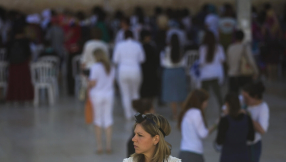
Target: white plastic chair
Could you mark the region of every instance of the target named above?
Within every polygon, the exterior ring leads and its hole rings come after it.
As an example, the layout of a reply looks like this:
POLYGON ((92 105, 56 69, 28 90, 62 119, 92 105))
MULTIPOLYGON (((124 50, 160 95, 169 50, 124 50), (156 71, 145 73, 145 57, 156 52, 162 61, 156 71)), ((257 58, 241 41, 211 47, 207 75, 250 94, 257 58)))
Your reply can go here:
POLYGON ((190 69, 191 67, 198 58, 199 60, 199 52, 196 50, 190 50, 185 52, 185 57, 184 55, 185 59, 184 58, 185 62, 186 73, 190 81, 190 88, 192 89, 198 87, 197 84, 199 84, 198 81, 193 79, 190 74, 190 69))
POLYGON ((0 50, 0 61, 5 61, 6 55, 6 49, 2 48, 0 50))
POLYGON ((54 104, 55 97, 52 83, 50 81, 53 76, 53 65, 50 63, 41 62, 31 63, 31 70, 32 80, 34 87, 34 92, 35 90, 34 97, 34 105, 37 106, 38 106, 39 102, 39 90, 42 89, 46 89, 48 90, 49 104, 52 105, 54 104))
POLYGON ((4 92, 4 97, 6 94, 7 87, 8 83, 7 85, 8 79, 8 62, 5 62, 1 61, 0 64, 0 87, 2 87, 4 92))
POLYGON ((60 61, 58 57, 54 56, 43 56, 38 59, 39 62, 51 63, 52 65, 53 71, 52 69, 53 74, 52 72, 52 77, 50 78, 52 83, 55 90, 54 92, 57 97, 59 96, 59 90, 58 81, 59 71, 59 67, 60 61))
POLYGON ((75 94, 75 96, 78 97, 79 91, 81 87, 81 77, 80 73, 81 73, 80 63, 81 55, 77 55, 79 56, 75 56, 72 61, 72 68, 73 76, 75 80, 75 88, 74 86, 75 90, 74 88, 75 94))
POLYGON ((185 52, 186 69, 187 75, 189 75, 189 71, 194 62, 199 58, 199 54, 197 50, 190 50, 185 52))

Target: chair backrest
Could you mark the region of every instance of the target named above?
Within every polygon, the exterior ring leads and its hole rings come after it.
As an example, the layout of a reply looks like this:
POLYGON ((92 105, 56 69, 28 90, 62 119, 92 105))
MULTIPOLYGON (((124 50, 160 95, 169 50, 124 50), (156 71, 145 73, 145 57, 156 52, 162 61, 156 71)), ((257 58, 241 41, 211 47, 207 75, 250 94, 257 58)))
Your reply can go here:
POLYGON ((186 51, 185 55, 186 59, 185 57, 186 63, 186 65, 189 67, 191 67, 195 61, 199 58, 199 52, 196 50, 188 50, 190 51, 186 51))
POLYGON ((6 49, 2 48, 0 50, 0 61, 5 61, 6 57, 6 49))
POLYGON ((57 76, 59 71, 59 67, 60 61, 58 57, 54 56, 45 56, 41 57, 37 60, 40 62, 51 63, 53 68, 54 68, 55 72, 56 72, 56 76, 57 76))
POLYGON ((2 83, 6 84, 8 79, 7 80, 8 76, 8 62, 0 61, 0 84, 4 84, 2 83))
POLYGON ((72 61, 72 68, 73 76, 74 78, 79 75, 80 75, 81 71, 79 70, 81 70, 80 65, 80 60, 82 56, 80 55, 76 56, 75 56, 72 61))
POLYGON ((31 63, 31 70, 32 80, 33 84, 42 83, 49 83, 51 77, 53 77, 53 67, 52 63, 44 62, 34 62, 36 63, 31 63))

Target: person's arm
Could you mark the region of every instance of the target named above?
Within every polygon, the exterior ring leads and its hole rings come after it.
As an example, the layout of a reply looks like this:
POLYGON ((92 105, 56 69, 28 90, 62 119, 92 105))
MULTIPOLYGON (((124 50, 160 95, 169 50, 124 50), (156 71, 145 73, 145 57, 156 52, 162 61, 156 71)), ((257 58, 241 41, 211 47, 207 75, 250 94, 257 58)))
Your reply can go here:
POLYGON ((264 134, 265 134, 268 128, 269 122, 269 111, 268 107, 263 107, 260 112, 259 115, 258 121, 254 121, 253 119, 253 123, 255 131, 256 131, 263 135, 264 134))
POLYGON ((205 47, 202 47, 202 45, 199 49, 199 65, 202 66, 205 64, 205 58, 206 60, 205 55, 205 51, 206 53, 205 47))
POLYGON ((202 117, 201 113, 198 113, 197 115, 197 113, 192 117, 196 117, 194 118, 193 118, 194 124, 195 127, 199 136, 199 137, 203 139, 207 137, 209 133, 209 131, 206 127, 202 117))
POLYGON ((218 125, 218 130, 216 138, 216 143, 220 145, 222 145, 224 142, 226 137, 226 133, 228 129, 229 124, 227 119, 228 118, 225 117, 221 118, 221 119, 218 125))
POLYGON ((247 140, 252 141, 254 140, 255 136, 255 132, 251 117, 248 115, 247 114, 248 122, 248 131, 247 140))
POLYGON ((81 63, 81 68, 82 70, 86 68, 86 63, 88 62, 87 57, 87 46, 85 43, 83 50, 82 56, 80 61, 81 63))
POLYGON ((226 61, 225 52, 222 46, 220 45, 219 44, 220 52, 220 59, 221 63, 225 62, 226 61))
POLYGON ((145 55, 143 47, 140 45, 139 46, 139 52, 138 50, 139 54, 139 62, 142 63, 145 61, 145 55))
POLYGON ((120 50, 119 45, 116 45, 114 51, 112 60, 114 64, 118 64, 120 60, 120 50))
POLYGON ((254 70, 255 76, 253 77, 257 77, 259 73, 257 66, 252 53, 250 46, 246 46, 246 51, 247 57, 249 61, 249 62, 253 68, 254 70))
POLYGON ((109 59, 110 57, 109 51, 109 47, 105 42, 104 45, 102 49, 103 49, 103 50, 106 54, 109 59))
POLYGON ((90 72, 88 84, 88 88, 90 89, 94 87, 95 86, 96 86, 97 75, 97 71, 100 69, 96 68, 98 67, 94 65, 94 66, 91 67, 90 72))

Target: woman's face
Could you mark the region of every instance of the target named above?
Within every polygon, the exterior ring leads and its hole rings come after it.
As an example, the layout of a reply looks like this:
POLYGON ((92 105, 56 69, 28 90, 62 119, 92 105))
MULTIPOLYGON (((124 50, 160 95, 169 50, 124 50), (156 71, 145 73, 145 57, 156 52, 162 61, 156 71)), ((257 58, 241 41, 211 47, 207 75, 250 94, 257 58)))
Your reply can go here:
POLYGON ((203 102, 202 105, 202 110, 205 110, 208 104, 208 100, 207 100, 203 102))
POLYGON ((156 145, 159 141, 159 136, 157 135, 154 137, 153 137, 148 133, 144 130, 141 124, 137 124, 134 131, 135 135, 132 139, 134 145, 135 151, 138 154, 150 155, 149 154, 152 156, 156 147, 156 145))

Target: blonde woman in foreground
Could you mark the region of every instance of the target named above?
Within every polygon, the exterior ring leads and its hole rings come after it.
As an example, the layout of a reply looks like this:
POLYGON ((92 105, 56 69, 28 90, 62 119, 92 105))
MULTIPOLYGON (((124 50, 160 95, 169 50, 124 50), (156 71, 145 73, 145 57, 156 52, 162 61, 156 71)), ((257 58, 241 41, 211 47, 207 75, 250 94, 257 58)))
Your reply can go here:
POLYGON ((139 113, 135 115, 136 123, 134 129, 135 136, 132 139, 135 149, 135 153, 129 158, 123 160, 123 162, 181 162, 181 160, 177 158, 171 156, 171 145, 165 140, 165 136, 169 135, 171 131, 171 128, 168 121, 161 115, 149 114, 144 115, 139 113))

